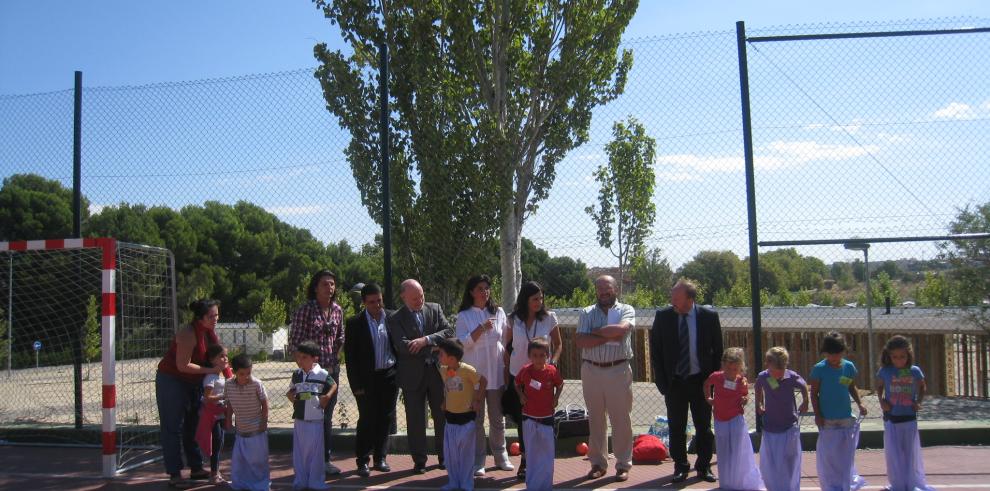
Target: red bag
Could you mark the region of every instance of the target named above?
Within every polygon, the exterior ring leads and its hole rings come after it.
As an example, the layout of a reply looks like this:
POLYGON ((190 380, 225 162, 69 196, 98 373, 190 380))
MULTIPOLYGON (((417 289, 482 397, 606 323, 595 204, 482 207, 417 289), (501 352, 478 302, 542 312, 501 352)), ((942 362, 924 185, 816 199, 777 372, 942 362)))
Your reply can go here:
POLYGON ((639 464, 659 464, 669 457, 668 450, 660 439, 654 435, 644 434, 636 437, 634 441, 633 450, 633 462, 639 464))

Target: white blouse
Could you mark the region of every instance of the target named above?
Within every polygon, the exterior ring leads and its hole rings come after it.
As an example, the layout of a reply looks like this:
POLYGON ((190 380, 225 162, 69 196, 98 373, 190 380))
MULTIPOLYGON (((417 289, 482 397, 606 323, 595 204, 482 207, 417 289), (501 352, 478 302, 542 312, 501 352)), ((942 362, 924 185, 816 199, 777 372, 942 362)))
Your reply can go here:
POLYGON ((546 339, 548 343, 551 342, 550 335, 551 331, 557 326, 558 321, 555 313, 551 311, 541 320, 535 320, 532 327, 527 328, 525 322, 514 316, 510 317, 512 332, 512 345, 513 349, 510 358, 509 372, 515 377, 521 368, 529 362, 528 353, 528 345, 530 340, 542 337, 546 339))
POLYGON ((475 368, 479 375, 484 376, 489 390, 495 390, 500 388, 505 384, 504 371, 505 334, 506 316, 502 308, 497 308, 494 315, 483 309, 472 307, 458 313, 456 321, 456 336, 464 346, 464 354, 463 361, 475 368), (471 333, 491 317, 495 317, 493 324, 493 329, 483 332, 476 341, 472 338, 471 333))

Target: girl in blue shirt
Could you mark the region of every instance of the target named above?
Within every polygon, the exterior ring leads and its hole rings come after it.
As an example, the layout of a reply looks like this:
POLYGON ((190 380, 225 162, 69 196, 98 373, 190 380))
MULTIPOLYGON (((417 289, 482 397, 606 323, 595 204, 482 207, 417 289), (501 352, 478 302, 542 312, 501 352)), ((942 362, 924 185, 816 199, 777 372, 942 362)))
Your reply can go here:
POLYGON ((822 490, 858 490, 867 484, 858 473, 855 464, 855 452, 858 445, 859 433, 859 422, 853 418, 850 399, 856 402, 861 416, 868 414, 861 401, 858 389, 855 384, 856 368, 852 362, 843 358, 847 350, 843 336, 834 330, 823 339, 821 349, 826 358, 814 366, 810 375, 811 399, 819 432, 817 447, 817 469, 822 490))
POLYGON ((916 416, 925 394, 925 380, 921 369, 913 364, 913 350, 909 340, 897 334, 888 340, 882 352, 881 359, 882 368, 877 373, 876 388, 879 401, 884 413, 884 446, 889 484, 888 489, 892 491, 901 491, 928 490, 932 489, 927 485, 922 458, 916 416))

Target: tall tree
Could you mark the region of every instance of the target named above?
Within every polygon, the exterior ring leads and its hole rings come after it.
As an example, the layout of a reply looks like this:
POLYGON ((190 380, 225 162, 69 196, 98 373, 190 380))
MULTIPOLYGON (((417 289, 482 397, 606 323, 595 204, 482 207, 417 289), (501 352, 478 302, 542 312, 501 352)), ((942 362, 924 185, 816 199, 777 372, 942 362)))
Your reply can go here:
POLYGON ((388 44, 393 115, 389 122, 391 129, 393 228, 400 266, 416 276, 447 275, 456 265, 478 260, 483 241, 498 236, 503 304, 511 304, 521 283, 521 241, 524 221, 548 195, 556 174, 556 166, 570 150, 587 141, 593 109, 622 94, 633 53, 618 50, 621 36, 638 6, 638 0, 514 1, 480 0, 453 2, 342 0, 314 0, 353 49, 349 57, 320 43, 313 51, 321 64, 315 75, 321 80, 328 108, 353 137, 345 151, 365 204, 374 219, 381 223, 380 184, 377 168, 379 146, 375 105, 379 93, 377 43, 388 44))
POLYGON ((690 278, 702 283, 707 294, 698 298, 704 303, 709 304, 713 302, 715 293, 721 290, 730 291, 736 283, 740 273, 746 274, 749 270, 744 268, 743 262, 731 251, 709 251, 700 251, 691 261, 682 266, 677 272, 677 276, 690 278))
MULTIPOLYGON (((72 190, 63 186, 59 181, 45 178, 35 174, 15 174, 4 179, 0 192, 0 241, 51 239, 58 239, 70 237, 72 232, 72 190)), ((82 197, 82 218, 85 222, 89 215, 88 200, 82 197)))
POLYGON ((598 241, 601 246, 607 248, 619 261, 619 279, 620 294, 625 271, 631 258, 636 257, 641 258, 645 253, 645 240, 649 235, 655 219, 655 205, 653 198, 655 175, 653 168, 656 146, 655 140, 647 135, 644 126, 631 116, 627 122, 615 122, 613 126, 613 140, 605 147, 610 160, 595 171, 594 176, 600 186, 597 205, 588 206, 585 210, 596 223, 598 241))
MULTIPOLYGON (((944 246, 946 254, 955 268, 952 273, 957 285, 960 305, 967 306, 967 319, 990 333, 990 258, 990 239, 974 239, 972 240, 958 240, 944 246)), ((954 234, 973 233, 990 233, 990 201, 977 206, 967 206, 961 209, 949 227, 950 232, 954 234)))

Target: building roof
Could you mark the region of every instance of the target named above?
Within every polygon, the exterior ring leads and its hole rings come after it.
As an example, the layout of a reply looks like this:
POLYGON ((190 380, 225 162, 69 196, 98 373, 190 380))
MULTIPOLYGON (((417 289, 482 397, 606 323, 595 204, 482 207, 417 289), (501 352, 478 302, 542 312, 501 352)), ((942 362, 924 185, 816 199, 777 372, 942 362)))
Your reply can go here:
MULTIPOLYGON (((768 331, 832 331, 865 330, 867 326, 867 309, 860 307, 768 307, 761 310, 761 328, 768 331)), ((981 328, 967 321, 963 316, 964 310, 957 308, 931 309, 921 308, 892 308, 890 315, 884 314, 884 308, 872 308, 873 331, 896 333, 910 332, 919 333, 927 332, 985 334, 981 328)), ((752 330, 752 308, 721 307, 716 308, 724 331, 752 330)), ((576 327, 581 308, 554 309, 562 327, 576 327)), ((651 327, 657 308, 637 309, 636 328, 645 329, 651 327)))

